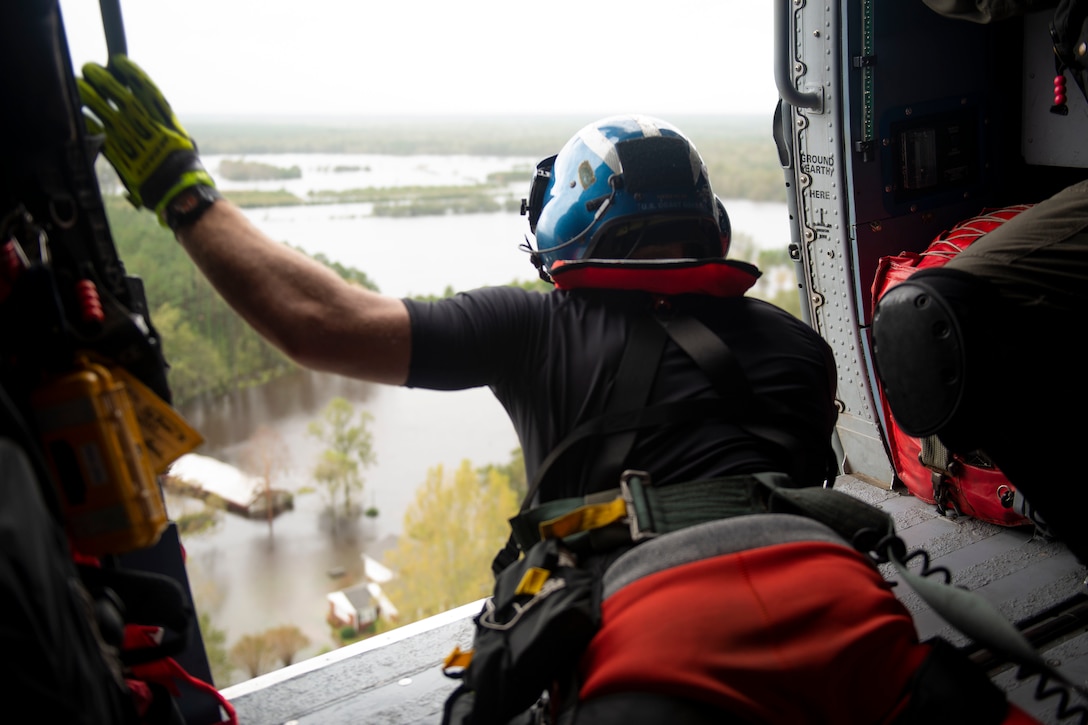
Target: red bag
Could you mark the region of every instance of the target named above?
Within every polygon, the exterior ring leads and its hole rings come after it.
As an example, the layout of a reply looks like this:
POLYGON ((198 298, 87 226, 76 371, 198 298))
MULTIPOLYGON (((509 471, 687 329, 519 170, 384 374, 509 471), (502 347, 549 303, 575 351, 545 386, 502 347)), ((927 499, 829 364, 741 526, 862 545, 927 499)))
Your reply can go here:
MULTIPOLYGON (((937 507, 943 515, 948 510, 1000 526, 1020 526, 1034 523, 1022 510, 1015 488, 998 468, 981 456, 966 457, 948 452, 934 435, 924 440, 907 435, 896 423, 882 388, 877 386, 887 426, 887 435, 895 473, 913 495, 937 507)), ((924 253, 908 252, 880 258, 872 288, 873 307, 887 290, 922 269, 942 266, 980 237, 1027 209, 1031 205, 1017 205, 999 209, 985 210, 979 216, 968 219, 937 236, 924 253)))

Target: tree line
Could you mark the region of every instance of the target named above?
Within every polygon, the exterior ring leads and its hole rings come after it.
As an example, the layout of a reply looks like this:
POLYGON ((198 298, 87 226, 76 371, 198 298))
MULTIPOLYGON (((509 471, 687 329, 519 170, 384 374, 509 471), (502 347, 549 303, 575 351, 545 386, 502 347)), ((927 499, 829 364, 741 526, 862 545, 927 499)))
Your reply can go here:
MULTIPOLYGON (((501 118, 484 118, 400 119, 378 118, 336 121, 240 123, 189 122, 188 129, 199 142, 202 153, 219 155, 301 153, 470 155, 541 158, 556 153, 579 128, 596 119, 578 116, 524 117, 515 115, 501 118)), ((772 135, 772 113, 762 116, 681 116, 666 118, 689 136, 707 165, 713 187, 719 197, 781 202, 786 200, 784 176, 772 135)), ((523 175, 527 189, 531 170, 523 175)))
MULTIPOLYGON (((295 364, 262 338, 227 305, 153 215, 139 213, 121 197, 114 195, 104 199, 114 241, 128 271, 143 279, 152 321, 158 331, 169 366, 168 375, 176 406, 200 396, 216 396, 250 386, 262 384, 296 370, 295 364)), ((756 263, 763 269, 790 264, 786 250, 771 252, 755 250, 749 238, 735 233, 731 257, 756 263)), ((377 291, 379 287, 364 272, 316 254, 310 256, 330 268, 344 279, 377 291)), ((796 292, 770 295, 770 300, 799 316, 801 307, 796 292)), ((511 282, 542 291, 550 288, 544 282, 511 282)), ((443 296, 457 292, 449 286, 443 296)))
MULTIPOLYGON (((201 395, 215 396, 237 389, 266 382, 296 369, 295 365, 244 322, 222 299, 192 263, 168 230, 160 226, 153 215, 137 212, 121 196, 105 196, 104 201, 114 242, 128 272, 142 278, 153 323, 159 333, 169 368, 168 375, 176 406, 201 395)), ((350 281, 376 290, 377 286, 362 271, 331 261, 321 254, 312 256, 350 281)))
MULTIPOLYGON (((118 195, 117 179, 107 164, 99 163, 98 174, 114 240, 129 272, 143 278, 153 324, 157 327, 170 368, 169 377, 176 406, 199 396, 215 396, 240 388, 261 384, 296 369, 292 362, 256 334, 222 300, 152 215, 138 213, 118 195)), ((328 124, 195 124, 190 128, 205 154, 319 153, 480 154, 530 157, 555 152, 586 119, 570 117, 508 119, 374 120, 328 124)), ((671 119, 689 135, 705 160, 718 197, 773 201, 785 200, 785 185, 770 130, 770 117, 699 117, 671 119)), ((359 193, 373 194, 377 213, 386 215, 495 211, 498 202, 478 189, 442 190, 444 199, 405 198, 405 193, 420 194, 418 188, 345 192, 346 197, 321 201, 356 201, 359 193)), ((243 191, 227 194, 242 206, 285 205, 301 201, 287 192, 243 191)), ((378 290, 365 272, 313 255, 345 279, 378 290)), ((798 315, 800 303, 791 292, 771 300, 798 315)), ((733 257, 755 262, 755 251, 744 257, 735 239, 733 257)), ((761 264, 786 262, 779 257, 758 259, 761 264)))

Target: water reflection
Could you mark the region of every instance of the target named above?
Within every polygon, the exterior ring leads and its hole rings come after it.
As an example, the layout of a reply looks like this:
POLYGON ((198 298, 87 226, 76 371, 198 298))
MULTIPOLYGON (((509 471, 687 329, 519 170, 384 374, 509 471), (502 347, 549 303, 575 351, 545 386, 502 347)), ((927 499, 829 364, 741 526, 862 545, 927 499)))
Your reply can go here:
POLYGON ((330 399, 339 396, 364 406, 373 396, 375 384, 338 376, 299 372, 268 384, 244 389, 216 398, 201 398, 180 407, 180 413, 204 436, 206 443, 200 452, 216 458, 230 457, 233 447, 249 440, 260 427, 301 416, 315 418, 330 399))

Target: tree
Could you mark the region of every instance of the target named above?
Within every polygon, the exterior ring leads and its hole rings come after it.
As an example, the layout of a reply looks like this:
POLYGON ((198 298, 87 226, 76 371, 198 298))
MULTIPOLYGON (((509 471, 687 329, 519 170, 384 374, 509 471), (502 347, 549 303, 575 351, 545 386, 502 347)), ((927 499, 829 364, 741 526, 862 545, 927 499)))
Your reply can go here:
POLYGON ((255 635, 244 635, 230 650, 230 658, 239 668, 244 670, 250 678, 255 677, 263 672, 267 661, 272 653, 269 641, 262 633, 255 635))
POLYGON ((172 393, 177 400, 186 400, 209 388, 222 390, 227 376, 226 366, 219 352, 212 343, 200 335, 183 316, 185 312, 169 303, 164 303, 157 308, 153 318, 160 335, 164 341, 164 353, 170 363, 168 375, 172 393))
POLYGON ((324 410, 320 419, 309 423, 308 432, 327 446, 313 472, 314 478, 325 488, 335 522, 338 497, 342 497, 344 515, 353 515, 352 491, 362 492, 364 480, 359 469, 369 467, 377 460, 372 448, 372 435, 367 424, 374 418, 367 412, 362 410, 356 419, 355 407, 343 397, 337 397, 330 401, 324 410))
POLYGON ((489 595, 493 587, 491 561, 508 537, 508 519, 517 511, 518 501, 507 476, 494 467, 487 468, 482 475, 466 459, 450 478, 446 475, 442 466, 432 468, 404 517, 404 531, 395 548, 384 556, 386 564, 396 572, 396 578, 385 587, 388 595, 401 613, 400 623, 409 623, 489 595))
POLYGON ((310 644, 310 640, 296 625, 286 625, 270 629, 265 634, 269 646, 273 654, 282 662, 283 666, 288 666, 292 664, 297 653, 310 644))
POLYGON ((212 676, 213 682, 220 689, 232 683, 234 668, 226 648, 226 634, 223 630, 215 628, 211 620, 211 616, 206 612, 200 612, 198 619, 198 624, 212 676))
POLYGON ((273 495, 273 483, 289 466, 289 457, 282 436, 275 430, 267 426, 260 426, 248 442, 245 453, 248 467, 256 473, 260 479, 258 486, 260 490, 255 492, 263 496, 270 541, 274 538, 273 521, 275 514, 275 501, 273 495))
POLYGON ((511 459, 506 465, 492 464, 481 470, 481 475, 485 475, 489 469, 493 469, 508 477, 510 487, 515 494, 517 500, 521 501, 527 493, 528 484, 523 451, 520 447, 511 451, 511 459))

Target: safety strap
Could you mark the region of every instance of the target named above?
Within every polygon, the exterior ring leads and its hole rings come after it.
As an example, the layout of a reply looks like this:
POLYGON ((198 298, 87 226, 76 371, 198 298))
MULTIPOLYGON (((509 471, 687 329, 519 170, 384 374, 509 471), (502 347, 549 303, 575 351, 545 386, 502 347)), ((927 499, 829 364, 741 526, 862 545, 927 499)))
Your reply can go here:
MULTIPOLYGON (((522 502, 521 513, 525 513, 532 505, 551 468, 573 445, 591 437, 623 433, 606 437, 599 456, 589 471, 592 480, 608 480, 609 471, 618 475, 634 443, 638 428, 678 419, 686 411, 658 409, 652 412, 645 407, 666 339, 651 314, 638 317, 624 349, 613 387, 608 396, 604 414, 581 424, 571 431, 543 460, 522 502)), ((496 576, 520 556, 513 526, 505 547, 493 558, 492 569, 496 576)))
MULTIPOLYGON (((128 682, 135 692, 146 694, 147 690, 138 683, 152 683, 162 686, 174 697, 181 696, 181 686, 190 687, 210 697, 217 703, 221 720, 215 725, 239 725, 238 716, 232 704, 211 684, 192 675, 179 663, 171 657, 162 657, 154 660, 134 665, 130 668, 133 679, 128 682)), ((161 641, 163 633, 160 627, 129 624, 124 627, 124 648, 134 650, 151 650, 157 647, 161 641)))
MULTIPOLYGON (((696 318, 682 314, 663 316, 648 314, 639 318, 625 347, 613 388, 610 392, 604 414, 578 425, 544 459, 523 501, 519 515, 525 514, 532 505, 552 465, 576 443, 595 436, 606 437, 595 459, 590 480, 618 480, 639 429, 666 424, 721 418, 730 419, 753 435, 777 444, 790 451, 797 451, 799 443, 795 437, 773 426, 765 426, 752 421, 753 394, 746 375, 727 344, 696 318), (691 357, 712 382, 720 398, 689 400, 647 407, 646 404, 667 336, 691 357)), ((491 564, 496 575, 517 559, 519 554, 516 532, 512 529, 510 538, 491 564)))
POLYGON ((948 491, 947 478, 950 474, 950 466, 953 460, 952 454, 936 435, 929 435, 920 439, 920 447, 919 460, 924 467, 930 471, 933 496, 936 507, 941 514, 945 516, 948 500, 948 491))
MULTIPOLYGON (((644 408, 648 402, 650 390, 654 381, 665 344, 666 338, 654 315, 644 315, 637 320, 620 362, 613 387, 608 396, 605 411, 606 415, 620 411, 644 408)), ((618 480, 638 433, 637 428, 624 430, 604 438, 595 454, 586 481, 613 481, 618 480)))
POLYGON ((940 567, 930 567, 928 555, 920 549, 908 555, 904 541, 896 535, 890 514, 842 491, 819 487, 790 488, 786 475, 774 473, 732 477, 728 480, 673 485, 654 489, 643 472, 628 472, 623 479, 620 498, 584 507, 539 524, 540 535, 569 539, 590 527, 601 527, 627 520, 633 541, 723 517, 714 509, 723 493, 735 496, 745 488, 763 493, 768 512, 800 514, 826 525, 878 563, 891 563, 901 578, 941 617, 975 642, 1008 659, 1030 674, 1036 674, 1088 697, 1088 689, 1072 682, 1051 667, 1019 630, 979 593, 950 585, 950 572, 940 567), (920 555, 924 559, 921 573, 913 572, 906 564, 920 555), (685 513, 685 499, 690 504, 701 502, 703 511, 689 506, 685 513), (936 574, 944 574, 943 581, 937 580, 936 574))
MULTIPOLYGON (((630 412, 624 411, 592 419, 576 427, 549 455, 543 463, 526 496, 519 516, 530 510, 529 504, 544 479, 543 474, 550 465, 576 443, 594 436, 667 424, 684 422, 693 420, 731 417, 735 414, 717 398, 681 401, 653 406, 630 412)), ((492 569, 496 575, 519 558, 519 551, 513 531, 506 545, 493 560, 492 569)), ((550 502, 541 505, 548 506, 550 502)))
MULTIPOLYGON (((750 405, 754 398, 748 379, 728 345, 696 318, 691 316, 680 316, 665 320, 658 319, 673 340, 691 357, 710 380, 721 397, 750 407, 747 415, 743 417, 743 423, 738 422, 741 428, 759 438, 772 441, 793 454, 800 450, 800 441, 779 426, 761 424, 758 418, 768 418, 767 409, 773 405, 772 401, 760 401, 760 415, 754 415, 750 405)), ((825 485, 830 486, 838 472, 838 461, 829 440, 825 454, 825 485)))
POLYGON ((1072 682, 1051 667, 1021 632, 991 604, 976 592, 951 585, 951 573, 942 567, 929 567, 929 555, 922 549, 908 555, 905 542, 894 533, 894 524, 890 515, 858 499, 833 489, 811 487, 795 489, 778 488, 773 493, 770 510, 783 512, 783 507, 774 503, 775 498, 786 503, 796 513, 808 516, 829 526, 878 563, 891 563, 901 578, 942 618, 972 640, 1018 665, 1028 674, 1039 674, 1045 681, 1039 691, 1045 689, 1046 682, 1055 683, 1088 697, 1088 689, 1072 682), (906 566, 915 557, 922 557, 921 573, 916 573, 906 566), (935 580, 938 573, 943 574, 943 581, 935 580))
POLYGON ((702 523, 765 510, 768 491, 789 485, 789 476, 779 473, 743 474, 688 482, 659 487, 653 486, 649 473, 627 469, 620 478, 621 487, 584 496, 553 500, 511 519, 512 534, 523 551, 542 540, 560 538, 566 548, 576 551, 601 551, 679 530, 702 523))

